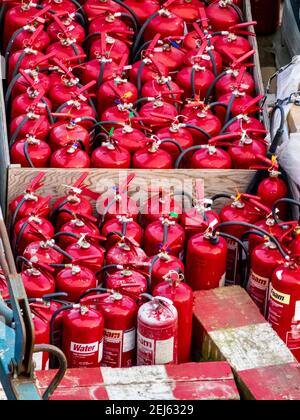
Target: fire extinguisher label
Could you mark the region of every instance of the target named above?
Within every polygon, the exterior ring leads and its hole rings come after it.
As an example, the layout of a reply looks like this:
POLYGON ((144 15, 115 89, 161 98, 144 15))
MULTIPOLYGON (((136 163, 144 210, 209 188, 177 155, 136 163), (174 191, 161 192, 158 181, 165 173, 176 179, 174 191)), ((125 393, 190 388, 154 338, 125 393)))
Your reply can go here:
POLYGON ((85 344, 79 343, 71 342, 70 349, 72 353, 75 353, 81 355, 90 355, 95 354, 99 352, 99 345, 102 343, 97 342, 85 344))
POLYGON ((253 301, 254 301, 261 311, 264 311, 268 288, 269 283, 269 279, 258 275, 255 272, 251 271, 248 287, 248 291, 253 301))
POLYGON ((134 350, 136 346, 136 329, 130 329, 132 330, 125 331, 124 335, 123 348, 123 353, 134 350))
POLYGON ((47 353, 35 353, 33 356, 33 361, 35 362, 36 370, 48 370, 49 368, 49 357, 47 353))
POLYGON ((174 337, 164 340, 156 340, 147 338, 142 335, 138 331, 137 346, 137 351, 138 355, 137 364, 140 365, 159 365, 171 363, 175 363, 174 356, 174 337))
POLYGON ((155 364, 159 365, 161 364, 165 364, 169 363, 174 362, 174 337, 172 337, 166 340, 160 340, 156 341, 155 362, 155 364))
POLYGON ((271 298, 275 300, 277 302, 283 304, 288 305, 290 304, 290 300, 291 296, 283 293, 281 292, 279 292, 272 287, 271 292, 271 298))
POLYGON ((121 360, 123 340, 123 330, 116 330, 104 329, 104 345, 103 358, 102 365, 112 367, 121 367, 121 360))
POLYGON ((238 246, 236 242, 226 238, 228 247, 227 265, 226 280, 225 284, 228 286, 229 285, 237 284, 237 272, 238 252, 238 246))
POLYGON ((226 277, 226 273, 224 273, 220 280, 219 285, 219 287, 224 287, 225 285, 226 277))
POLYGON ((137 352, 138 356, 137 359, 137 363, 139 366, 144 365, 153 365, 154 363, 154 353, 155 349, 154 346, 154 340, 152 339, 147 338, 143 336, 138 332, 137 339, 137 352))

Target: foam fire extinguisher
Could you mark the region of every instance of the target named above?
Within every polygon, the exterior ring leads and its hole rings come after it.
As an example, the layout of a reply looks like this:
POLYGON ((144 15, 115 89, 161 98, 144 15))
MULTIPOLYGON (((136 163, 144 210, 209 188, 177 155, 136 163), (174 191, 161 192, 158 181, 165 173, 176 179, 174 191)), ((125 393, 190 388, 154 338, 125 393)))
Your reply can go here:
MULTIPOLYGON (((188 243, 186 261, 186 268, 185 272, 188 285, 194 290, 206 290, 221 287, 225 285, 226 271, 228 252, 228 248, 227 241, 228 239, 239 246, 244 251, 247 257, 247 250, 242 241, 232 235, 225 234, 218 231, 218 234, 215 234, 216 228, 209 228, 203 233, 198 234, 192 237, 188 243)), ((243 271, 243 277, 247 275, 243 271)))
POLYGON ((272 281, 269 298, 268 313, 268 320, 277 333, 294 355, 299 362, 300 358, 300 304, 300 290, 299 286, 300 272, 300 259, 299 255, 292 255, 289 261, 279 267, 273 272, 272 281))
MULTIPOLYGON (((271 213, 270 209, 262 204, 259 197, 247 194, 239 194, 235 197, 230 196, 230 194, 218 194, 211 198, 214 201, 219 198, 226 198, 233 199, 232 203, 223 207, 220 213, 221 222, 232 222, 230 221, 244 222, 254 224, 263 218, 271 213)), ((238 273, 239 265, 237 262, 237 244, 229 239, 228 242, 229 249, 227 259, 227 265, 226 284, 235 284, 239 283, 239 277, 238 273)), ((246 231, 242 225, 229 225, 224 229, 222 231, 235 237, 240 239, 246 231)))
POLYGON ((164 281, 156 286, 153 292, 153 296, 161 296, 170 299, 173 303, 178 313, 178 363, 186 363, 190 361, 190 357, 192 333, 193 303, 193 296, 192 289, 187 284, 183 283, 184 279, 184 275, 177 271, 171 271, 164 276, 164 281), (184 334, 180 333, 184 332, 184 334))
POLYGON ((117 368, 124 367, 130 367, 135 364, 136 352, 136 328, 137 306, 134 300, 128 296, 124 296, 119 293, 107 289, 97 288, 86 292, 81 298, 80 302, 83 304, 86 302, 96 308, 102 315, 104 319, 104 342, 102 366, 117 368), (98 293, 93 295, 90 293, 98 293), (105 292, 103 294, 97 294, 105 292))
POLYGON ((150 301, 145 303, 139 308, 138 315, 137 338, 137 366, 148 365, 155 365, 178 364, 178 312, 171 300, 164 297, 147 295, 142 295, 150 301))

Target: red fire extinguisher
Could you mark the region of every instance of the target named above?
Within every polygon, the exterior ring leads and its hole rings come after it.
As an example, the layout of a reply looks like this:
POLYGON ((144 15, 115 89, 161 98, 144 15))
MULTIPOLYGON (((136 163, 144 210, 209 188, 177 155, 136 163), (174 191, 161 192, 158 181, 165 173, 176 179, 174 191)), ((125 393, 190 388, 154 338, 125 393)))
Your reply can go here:
POLYGON ((91 137, 89 131, 84 127, 80 124, 82 120, 81 118, 74 118, 73 119, 74 115, 53 113, 52 115, 56 117, 56 118, 60 116, 65 117, 62 121, 58 122, 53 126, 49 135, 49 144, 51 148, 52 152, 54 152, 69 145, 70 143, 74 143, 77 141, 81 144, 85 151, 90 152, 90 141, 91 137))
POLYGON ((99 367, 102 360, 103 353, 104 320, 102 315, 97 311, 82 304, 65 307, 62 322, 62 349, 66 356, 69 368, 76 368, 99 367))
POLYGON ((167 244, 162 247, 161 251, 155 256, 151 259, 149 269, 149 274, 151 289, 153 293, 153 291, 157 285, 164 281, 164 277, 171 271, 176 271, 184 273, 185 267, 183 263, 179 258, 169 254, 167 248, 167 244))
POLYGON ((214 31, 222 31, 227 30, 231 27, 243 21, 243 16, 242 12, 238 6, 231 0, 220 0, 212 3, 206 8, 206 13, 210 23, 214 31))
POLYGON ((56 228, 58 231, 62 225, 73 219, 73 214, 81 214, 88 215, 92 216, 93 210, 92 206, 89 200, 83 197, 85 196, 91 199, 97 199, 99 195, 90 190, 84 183, 84 182, 88 176, 88 172, 84 172, 73 185, 67 185, 67 195, 62 197, 55 202, 53 206, 53 210, 52 217, 55 220, 56 228), (68 210, 72 212, 71 214, 61 210, 68 210))
POLYGON ((291 351, 299 362, 300 359, 300 344, 300 325, 299 304, 300 300, 299 289, 300 270, 299 259, 299 255, 293 255, 290 260, 276 269, 273 274, 268 307, 268 320, 271 324, 273 328, 291 351))
POLYGON ((91 235, 91 239, 93 242, 93 237, 97 238, 100 234, 98 227, 96 225, 97 220, 95 217, 88 215, 74 214, 68 210, 65 210, 60 213, 66 212, 73 215, 73 219, 64 224, 60 229, 60 232, 56 233, 56 238, 58 238, 58 244, 62 247, 60 248, 66 249, 70 245, 76 243, 78 239, 73 237, 74 236, 64 235, 70 233, 78 236, 82 235, 91 235))
POLYGON ((53 276, 54 269, 47 265, 42 263, 29 261, 29 260, 23 257, 17 257, 17 263, 23 263, 23 269, 21 273, 22 280, 27 294, 28 298, 41 298, 45 295, 54 293, 56 285, 55 284, 55 280, 53 276))
POLYGON ((153 296, 162 296, 171 300, 178 312, 178 363, 186 363, 190 361, 191 342, 192 334, 193 303, 193 296, 192 289, 187 284, 183 283, 184 275, 176 271, 171 271, 163 277, 165 281, 156 286, 153 292, 153 296))
POLYGON ((160 248, 166 244, 168 244, 169 253, 174 256, 183 258, 185 235, 184 229, 175 221, 173 217, 166 218, 162 217, 161 220, 154 222, 147 226, 144 237, 144 250, 148 256, 152 256, 156 255, 160 250, 160 248))
POLYGON ((107 289, 111 289, 122 294, 123 295, 128 296, 134 299, 138 299, 141 294, 147 292, 148 288, 148 283, 147 278, 148 274, 141 270, 137 264, 133 264, 129 266, 109 274, 108 273, 105 282, 105 286, 107 289))
POLYGON ((114 236, 118 236, 120 238, 119 242, 115 245, 107 252, 106 257, 106 264, 117 264, 128 265, 128 264, 145 262, 147 259, 147 255, 137 242, 134 240, 122 235, 122 233, 118 232, 113 232, 109 235, 114 236))
POLYGON ((11 223, 13 227, 16 222, 25 217, 29 217, 40 209, 41 209, 40 216, 41 217, 47 218, 50 212, 49 201, 49 197, 45 199, 45 198, 34 193, 43 186, 42 180, 45 174, 41 171, 30 183, 26 188, 25 193, 19 196, 12 201, 9 205, 10 212, 12 215, 11 223))
POLYGON ((111 236, 110 233, 119 232, 126 236, 130 239, 132 239, 141 245, 142 243, 143 232, 141 226, 131 218, 126 215, 118 215, 115 219, 111 219, 106 222, 102 227, 102 235, 107 238, 106 249, 109 250, 113 246, 120 240, 119 236, 111 236))
MULTIPOLYGON (((97 292, 97 293, 108 292, 101 295, 92 295, 81 298, 81 303, 85 304, 86 301, 95 306, 102 315, 104 319, 104 342, 102 366, 113 367, 111 368, 130 367, 135 364, 136 352, 136 328, 137 306, 134 300, 127 296, 124 296, 119 293, 105 289, 91 289, 90 293, 97 292)), ((87 296, 90 292, 86 292, 87 296)))
POLYGON ((158 296, 153 297, 149 295, 143 295, 150 301, 140 306, 138 313, 137 342, 137 366, 148 365, 155 365, 178 364, 178 312, 171 300, 164 297, 158 296))
MULTIPOLYGON (((260 220, 265 216, 271 213, 270 209, 262 204, 259 197, 247 194, 238 194, 234 199, 232 203, 223 207, 220 213, 221 223, 234 221, 239 222, 244 222, 254 224, 260 220)), ((237 244, 229 239, 228 244, 229 248, 227 260, 227 266, 226 283, 231 284, 235 284, 239 281, 238 270, 239 266, 237 263, 237 244)), ((240 239, 246 231, 242 225, 237 224, 226 227, 222 231, 240 239)), ((227 194, 218 194, 211 199, 214 201, 219 198, 234 198, 227 194)))
MULTIPOLYGON (((256 231, 254 225, 250 232, 255 232, 255 234, 263 238, 263 243, 254 248, 250 255, 251 259, 251 269, 247 288, 249 294, 260 310, 265 317, 267 316, 267 309, 269 288, 274 270, 279 266, 285 263, 289 259, 288 255, 278 240, 267 232, 263 233, 264 230, 256 231)), ((287 233, 287 234, 293 230, 292 227, 287 233)))

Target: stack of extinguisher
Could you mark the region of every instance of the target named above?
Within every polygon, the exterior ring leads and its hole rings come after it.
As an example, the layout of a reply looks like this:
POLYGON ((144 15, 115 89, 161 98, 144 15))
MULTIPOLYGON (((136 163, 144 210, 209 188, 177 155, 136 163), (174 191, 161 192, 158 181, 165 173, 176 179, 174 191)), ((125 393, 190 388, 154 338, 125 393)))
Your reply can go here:
POLYGON ((266 155, 265 129, 260 119, 260 96, 255 97, 255 86, 252 73, 254 53, 247 37, 256 35, 247 29, 256 22, 244 22, 241 1, 225 0, 210 2, 195 0, 144 1, 136 0, 86 0, 79 3, 75 0, 44 0, 36 3, 26 0, 12 2, 4 0, 4 18, 3 51, 7 59, 7 74, 6 105, 9 118, 9 137, 12 162, 26 167, 97 168, 139 168, 160 169, 181 168, 226 169, 247 169, 257 162, 257 155, 266 155))
MULTIPOLYGON (((96 366, 127 367, 135 364, 178 363, 189 361, 192 330, 192 292, 235 284, 244 286, 260 309, 284 340, 289 333, 287 343, 293 351, 298 317, 291 310, 298 295, 290 290, 293 274, 297 278, 299 247, 299 235, 298 220, 287 220, 289 205, 298 203, 286 198, 289 189, 281 177, 275 156, 269 160, 262 156, 260 170, 268 170, 269 175, 260 182, 256 195, 241 193, 234 195, 219 193, 209 199, 201 198, 201 189, 196 185, 197 195, 191 199, 188 209, 182 207, 183 193, 171 193, 161 188, 149 191, 149 198, 138 205, 130 195, 130 185, 135 175, 131 174, 124 183, 103 197, 91 191, 85 183, 88 173, 83 173, 74 184, 66 187, 66 195, 55 201, 38 193, 43 184, 44 173, 40 173, 27 187, 25 193, 10 202, 13 248, 28 297, 34 301, 34 307, 48 296, 63 296, 52 315, 58 310, 51 323, 44 314, 42 326, 54 344, 55 317, 62 316, 61 333, 56 335, 64 340, 59 344, 68 356, 70 366, 96 366), (287 324, 285 310, 292 314, 293 330, 282 330, 282 323, 287 324), (217 214, 211 207, 220 199, 231 200, 217 214), (276 277, 277 270, 286 274, 288 294, 282 281, 276 277), (96 200, 96 209, 101 213, 95 218, 92 203, 96 200), (278 302, 282 297, 285 305, 280 313, 278 302), (94 334, 85 326, 94 325, 94 334)), ((35 322, 40 324, 41 314, 34 316, 35 322)))

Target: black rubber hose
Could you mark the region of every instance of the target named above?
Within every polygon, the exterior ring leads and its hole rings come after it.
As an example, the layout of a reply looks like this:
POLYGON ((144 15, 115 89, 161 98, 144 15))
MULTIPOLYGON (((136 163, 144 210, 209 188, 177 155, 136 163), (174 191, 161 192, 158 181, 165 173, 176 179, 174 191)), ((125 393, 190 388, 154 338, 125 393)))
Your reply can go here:
POLYGON ((211 60, 213 73, 216 78, 218 75, 217 66, 216 62, 215 57, 210 49, 208 51, 208 55, 209 55, 211 60))
POLYGON ((16 39, 24 30, 24 27, 20 27, 22 28, 17 29, 14 33, 10 39, 5 52, 5 59, 8 64, 9 55, 10 57, 11 50, 16 39))
POLYGON ((29 150, 29 146, 28 141, 25 141, 23 144, 23 149, 25 157, 28 163, 31 168, 35 168, 35 167, 30 157, 29 150))
POLYGON ((87 26, 86 19, 83 15, 83 14, 77 12, 73 14, 75 15, 75 17, 81 22, 79 22, 82 27, 83 25, 84 30, 87 26))
MULTIPOLYGON (((121 18, 129 19, 131 22, 133 26, 134 31, 135 35, 138 31, 138 23, 135 19, 131 14, 121 12, 120 15, 121 18)), ((123 7, 123 2, 122 5, 123 7)))
POLYGON ((92 288, 86 291, 80 295, 77 301, 77 303, 81 303, 79 302, 85 297, 92 293, 103 293, 108 292, 108 289, 100 287, 98 288, 92 288))
POLYGON ((228 106, 228 105, 222 102, 213 102, 209 104, 209 107, 213 109, 213 111, 211 112, 215 113, 215 112, 214 108, 218 106, 221 107, 223 107, 227 112, 228 106))
POLYGON ((196 145, 198 146, 193 146, 189 148, 184 150, 179 156, 176 161, 175 164, 174 168, 177 169, 179 169, 179 167, 183 158, 185 157, 185 155, 191 152, 196 151, 202 149, 203 149, 203 145, 196 145))
POLYGON ((192 98, 195 98, 196 94, 195 78, 196 74, 196 69, 193 65, 191 72, 191 81, 190 79, 191 87, 191 94, 192 98))
POLYGON ((62 236, 71 237, 75 239, 80 239, 80 236, 76 234, 69 232, 58 232, 52 237, 55 239, 56 239, 62 236))
POLYGON ((215 78, 213 82, 210 86, 208 90, 205 98, 204 101, 205 104, 208 104, 211 97, 212 96, 215 89, 216 85, 218 82, 220 80, 225 76, 227 75, 227 71, 223 71, 215 78))
POLYGON ((171 143, 175 145, 178 149, 180 154, 182 154, 184 151, 180 144, 175 140, 171 138, 165 138, 167 139, 162 139, 160 142, 160 144, 171 143))
MULTIPOLYGON (((79 56, 80 54, 80 53, 76 44, 77 43, 73 43, 72 42, 71 47, 73 50, 76 56, 79 56)), ((81 64, 82 63, 81 58, 78 58, 78 64, 81 64)))
POLYGON ((25 222, 24 222, 16 237, 14 245, 14 254, 15 258, 17 257, 18 253, 18 249, 20 241, 26 229, 29 224, 29 222, 27 221, 25 222))
POLYGON ((137 76, 137 82, 138 98, 140 98, 142 89, 142 73, 146 64, 144 60, 143 59, 138 69, 137 76))
POLYGON ((224 125, 221 131, 220 130, 220 135, 225 133, 228 127, 234 123, 235 122, 239 120, 240 119, 236 116, 237 117, 234 117, 224 124, 224 125))
POLYGON ((125 236, 126 236, 127 230, 127 222, 123 222, 122 227, 122 235, 125 236))
POLYGON ((148 290, 150 293, 152 286, 152 275, 154 264, 161 258, 159 257, 161 256, 157 255, 155 256, 154 256, 150 263, 149 268, 148 275, 149 273, 148 280, 148 290))
POLYGON ((230 3, 230 7, 232 7, 234 9, 238 16, 241 22, 244 22, 244 18, 243 14, 241 10, 236 4, 232 3, 231 5, 230 3))
POLYGON ((169 232, 169 226, 168 224, 164 224, 163 227, 163 245, 167 244, 168 240, 169 232))
POLYGON ((29 120, 29 117, 26 115, 22 120, 21 122, 16 129, 12 135, 9 144, 9 146, 12 147, 12 146, 15 142, 21 130, 29 120))
MULTIPOLYGON (((63 306, 55 311, 52 316, 50 322, 50 344, 53 345, 54 345, 55 341, 55 321, 58 316, 59 315, 63 312, 67 310, 69 310, 73 308, 73 306, 72 304, 68 304, 68 305, 63 306)), ((51 356, 49 360, 49 365, 50 369, 54 369, 56 367, 55 365, 55 361, 51 356)))
POLYGON ((288 256, 286 252, 284 251, 279 242, 275 237, 263 229, 255 225, 249 224, 251 223, 241 222, 222 222, 214 228, 212 234, 215 235, 217 231, 225 227, 235 226, 239 226, 255 230, 261 233, 269 238, 271 238, 278 248, 279 251, 286 260, 288 256))
POLYGON ((27 54, 25 50, 23 50, 18 59, 15 66, 13 71, 12 78, 13 78, 18 75, 21 64, 26 55, 27 54))
POLYGON ((6 110, 8 110, 8 106, 9 104, 10 98, 12 94, 13 89, 18 79, 19 79, 23 76, 19 73, 12 79, 8 86, 5 96, 5 106, 6 110))
POLYGON ((60 212, 64 205, 68 204, 68 202, 69 202, 67 198, 65 199, 55 208, 54 208, 51 216, 51 220, 55 222, 55 218, 56 218, 58 213, 60 212))
POLYGON ((16 208, 13 214, 11 224, 13 228, 15 225, 18 214, 21 208, 26 201, 25 197, 23 197, 20 201, 16 207, 16 208))
POLYGON ((236 98, 235 94, 233 93, 230 97, 228 104, 227 110, 226 111, 224 123, 225 124, 230 120, 231 116, 232 107, 234 102, 236 98))
POLYGON ((104 73, 105 71, 106 61, 102 60, 100 65, 100 69, 99 76, 97 80, 97 88, 98 88, 102 85, 103 81, 104 73))
POLYGON ((143 37, 145 31, 147 27, 152 20, 159 16, 159 12, 156 12, 150 16, 149 17, 144 23, 141 28, 137 35, 136 39, 132 47, 132 56, 135 56, 138 48, 143 37))
POLYGON ((61 254, 65 257, 71 260, 73 260, 73 256, 72 256, 65 251, 63 249, 56 245, 55 246, 54 244, 52 248, 56 251, 61 254))
POLYGON ((204 135, 208 138, 206 139, 211 139, 212 137, 208 132, 200 127, 197 126, 192 124, 185 124, 185 127, 191 129, 195 130, 204 135))
POLYGON ((220 193, 213 195, 211 198, 211 199, 213 202, 221 198, 223 198, 232 199, 232 195, 227 193, 220 193))
POLYGON ((271 114, 270 123, 270 130, 272 142, 268 151, 268 156, 271 156, 275 154, 278 146, 281 140, 284 133, 285 119, 285 114, 283 106, 281 104, 277 104, 273 109, 271 114), (280 112, 280 125, 275 135, 274 134, 274 121, 277 110, 278 111, 280 112))
POLYGON ((238 245, 240 249, 240 257, 239 255, 240 263, 240 268, 241 272, 240 273, 241 277, 242 285, 245 289, 247 287, 248 277, 250 271, 249 266, 249 256, 248 251, 244 243, 239 239, 232 235, 221 232, 219 232, 218 235, 226 239, 229 239, 235 241, 238 245), (243 261, 242 257, 243 251, 244 251, 246 258, 246 262, 245 271, 242 263, 243 261))
POLYGON ((300 210, 300 202, 297 201, 293 199, 287 198, 283 198, 278 200, 273 204, 272 211, 272 215, 274 219, 278 224, 279 220, 278 216, 276 212, 277 209, 279 204, 283 203, 287 204, 291 204, 297 206, 300 210))
POLYGON ((133 62, 134 62, 138 61, 140 53, 145 49, 151 44, 152 40, 145 42, 139 49, 138 51, 133 58, 133 62))
POLYGON ((138 99, 137 99, 134 103, 132 108, 135 109, 139 107, 139 105, 143 103, 144 102, 149 102, 149 97, 143 97, 138 99))
POLYGON ((21 269, 21 263, 23 263, 27 265, 29 267, 31 266, 31 262, 26 258, 23 256, 17 256, 16 259, 16 263, 20 271, 21 269))
POLYGON ((131 15, 133 18, 135 22, 137 29, 140 25, 140 22, 138 17, 132 8, 130 7, 122 1, 120 0, 112 0, 112 1, 126 9, 131 15))
POLYGON ((52 115, 51 111, 47 102, 45 98, 43 97, 42 96, 41 100, 45 105, 45 106, 47 113, 48 119, 51 125, 55 124, 54 123, 54 119, 52 115))

